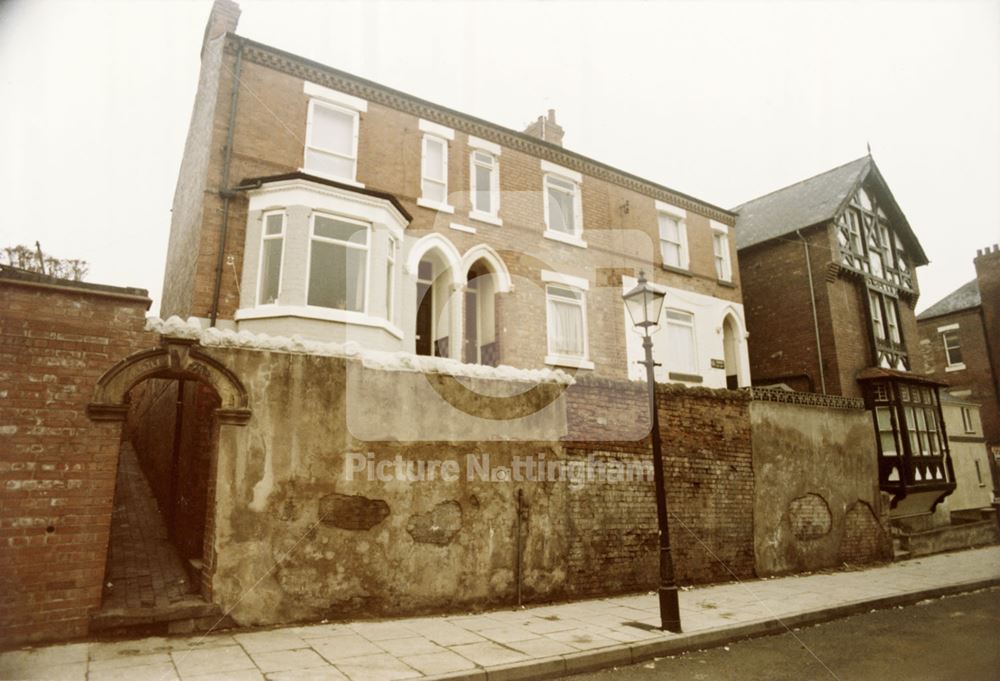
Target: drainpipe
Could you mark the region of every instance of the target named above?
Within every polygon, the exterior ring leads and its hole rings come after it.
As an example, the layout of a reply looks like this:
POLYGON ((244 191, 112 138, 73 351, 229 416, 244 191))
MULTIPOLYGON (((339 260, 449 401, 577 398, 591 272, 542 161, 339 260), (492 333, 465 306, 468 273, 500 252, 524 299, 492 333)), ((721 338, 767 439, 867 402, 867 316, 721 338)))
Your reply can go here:
POLYGON ((811 267, 809 247, 807 241, 803 236, 800 230, 796 230, 796 233, 802 241, 804 248, 804 255, 806 264, 809 287, 817 355, 821 390, 822 394, 827 394, 823 364, 823 358, 821 346, 821 339, 819 327, 813 277, 811 267))
POLYGON ((229 187, 229 177, 233 146, 234 126, 238 102, 238 95, 242 63, 243 41, 238 43, 232 86, 231 103, 227 131, 227 136, 224 156, 220 195, 223 200, 221 232, 219 242, 213 289, 212 304, 210 316, 210 326, 214 327, 217 322, 222 274, 226 255, 225 249, 228 232, 229 205, 234 192, 229 187))

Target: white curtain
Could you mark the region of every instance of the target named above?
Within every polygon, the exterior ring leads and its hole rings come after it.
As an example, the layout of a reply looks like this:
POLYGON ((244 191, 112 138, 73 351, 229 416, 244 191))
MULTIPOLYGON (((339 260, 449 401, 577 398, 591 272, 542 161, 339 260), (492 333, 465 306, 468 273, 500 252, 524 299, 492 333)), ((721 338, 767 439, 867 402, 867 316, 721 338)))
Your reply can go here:
POLYGON ((579 304, 554 300, 550 300, 550 307, 552 330, 551 350, 554 354, 583 357, 584 352, 584 340, 583 317, 582 309, 579 304))

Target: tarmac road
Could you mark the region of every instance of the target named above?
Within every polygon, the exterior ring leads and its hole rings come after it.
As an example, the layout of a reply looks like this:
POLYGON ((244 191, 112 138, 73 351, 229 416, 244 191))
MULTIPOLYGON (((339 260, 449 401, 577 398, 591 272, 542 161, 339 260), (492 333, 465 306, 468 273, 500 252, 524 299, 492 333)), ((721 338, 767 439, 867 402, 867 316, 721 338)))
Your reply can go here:
POLYGON ((648 680, 693 681, 737 680, 742 681, 869 680, 888 681, 895 680, 1000 681, 1000 587, 977 592, 927 601, 903 608, 876 611, 797 630, 785 634, 736 642, 720 648, 668 657, 632 666, 572 677, 574 681, 644 681, 648 680))

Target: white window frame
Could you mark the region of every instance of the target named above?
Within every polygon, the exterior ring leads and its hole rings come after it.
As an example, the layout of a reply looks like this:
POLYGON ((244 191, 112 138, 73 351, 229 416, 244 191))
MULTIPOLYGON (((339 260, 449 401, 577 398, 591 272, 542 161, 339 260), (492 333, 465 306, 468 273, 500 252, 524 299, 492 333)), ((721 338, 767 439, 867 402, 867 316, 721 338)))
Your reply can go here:
POLYGON ((469 156, 470 178, 470 207, 469 218, 502 227, 502 221, 499 216, 500 200, 499 169, 499 156, 488 149, 475 147, 471 151, 469 156), (488 212, 479 210, 476 205, 476 198, 478 190, 476 169, 486 165, 477 160, 477 154, 489 156, 492 162, 490 176, 490 204, 492 210, 488 212))
POLYGON ((399 241, 397 237, 391 234, 386 238, 386 276, 385 315, 388 322, 392 323, 395 313, 395 305, 398 255, 399 251, 399 241))
POLYGON ((953 334, 956 341, 955 348, 961 351, 961 340, 958 333, 959 329, 959 324, 955 323, 940 327, 937 330, 941 337, 941 340, 944 351, 946 363, 945 371, 948 372, 966 369, 966 365, 964 361, 956 362, 952 361, 948 340, 949 334, 953 334))
MULTIPOLYGON (((594 364, 589 358, 589 339, 587 309, 587 288, 573 285, 569 282, 585 283, 587 281, 565 275, 556 275, 548 277, 542 276, 545 283, 545 302, 547 333, 547 354, 544 361, 547 365, 570 367, 584 369, 594 369, 594 364), (553 300, 550 290, 554 288, 570 292, 578 297, 577 303, 581 312, 581 320, 583 335, 583 352, 581 356, 575 356, 556 353, 552 351, 553 327, 553 322, 550 305, 553 300)), ((556 296, 560 303, 571 303, 571 298, 556 296)))
POLYGON ((417 205, 450 214, 454 213, 454 209, 448 202, 449 142, 445 137, 429 133, 424 135, 422 139, 421 168, 421 195, 417 200, 417 205), (433 178, 426 175, 427 148, 429 143, 439 143, 442 147, 442 179, 433 178), (442 185, 444 201, 439 201, 424 195, 426 181, 442 185))
POLYGON ((448 203, 448 179, 450 144, 454 139, 454 130, 445 126, 421 118, 418 123, 418 129, 424 133, 421 143, 420 178, 420 195, 417 200, 418 206, 450 214, 454 214, 454 207, 448 203), (429 139, 443 143, 443 179, 444 189, 443 193, 444 201, 438 201, 424 196, 424 183, 426 179, 436 183, 442 183, 438 179, 425 177, 425 165, 427 146, 429 139))
MULTIPOLYGON (((691 369, 667 366, 668 376, 673 367, 674 373, 694 375, 700 375, 699 370, 699 360, 696 316, 693 312, 679 308, 671 308, 665 307, 662 311, 663 327, 669 340, 669 331, 668 327, 672 324, 676 326, 682 326, 690 329, 692 339, 693 367, 689 368, 691 369), (671 320, 669 314, 671 313, 684 315, 689 318, 690 322, 685 322, 678 320, 671 320)), ((672 348, 667 351, 673 353, 672 348)))
POLYGON ((975 433, 975 429, 971 407, 962 406, 960 409, 963 425, 963 429, 966 434, 975 433))
POLYGON ((261 230, 260 251, 258 255, 257 280, 257 289, 255 297, 255 306, 271 306, 280 304, 284 275, 284 261, 287 242, 287 215, 284 209, 263 212, 261 216, 261 230), (281 253, 279 257, 278 288, 275 303, 261 303, 261 298, 263 279, 263 268, 264 244, 266 240, 281 239, 281 253), (277 235, 267 235, 267 222, 268 218, 275 215, 281 215, 281 232, 277 235))
POLYGON ((870 290, 868 292, 872 321, 876 340, 880 341, 884 341, 888 340, 887 330, 882 309, 881 296, 870 290))
POLYGON ((888 298, 882 298, 885 300, 886 328, 889 341, 895 345, 900 345, 902 341, 902 331, 900 327, 897 304, 894 299, 888 298))
POLYGON ((360 119, 359 110, 336 104, 317 98, 312 98, 309 102, 306 131, 306 139, 303 154, 303 172, 363 188, 364 184, 357 181, 357 168, 360 119), (314 121, 314 113, 316 106, 347 114, 352 117, 353 134, 352 139, 352 156, 346 156, 341 153, 319 147, 312 144, 312 136, 314 121), (349 159, 352 163, 351 177, 347 178, 323 173, 307 167, 306 158, 310 149, 323 154, 349 159))
MULTIPOLYGON (((543 237, 581 248, 587 248, 587 244, 583 238, 582 182, 583 178, 581 173, 555 164, 540 158, 540 167, 543 173, 543 216, 545 227, 543 237), (573 185, 573 234, 552 229, 549 222, 549 177, 573 185)), ((567 191, 563 188, 555 187, 557 191, 567 191)))
POLYGON ((371 295, 371 255, 374 227, 372 223, 341 215, 320 211, 313 211, 309 217, 310 223, 305 272, 305 308, 311 310, 324 310, 333 320, 353 322, 362 321, 369 317, 369 306, 371 295), (332 308, 321 306, 309 305, 309 300, 313 243, 318 240, 327 243, 332 243, 360 250, 366 251, 365 269, 365 289, 363 299, 363 307, 361 311, 332 308), (364 246, 338 239, 316 236, 315 231, 316 217, 327 218, 359 225, 366 227, 366 242, 364 246))
POLYGON ((713 261, 718 281, 730 283, 733 281, 733 276, 728 229, 725 225, 712 221, 713 237, 713 261), (717 252, 719 242, 723 244, 722 253, 717 252), (720 260, 722 272, 720 274, 720 260))
POLYGON ((657 217, 657 228, 659 237, 661 261, 665 267, 674 267, 686 270, 690 269, 690 263, 687 234, 686 211, 680 213, 673 210, 667 210, 662 207, 658 206, 657 217), (664 218, 674 221, 677 226, 679 241, 674 242, 664 237, 662 219, 664 218), (664 246, 665 242, 678 245, 678 265, 667 264, 664 246))

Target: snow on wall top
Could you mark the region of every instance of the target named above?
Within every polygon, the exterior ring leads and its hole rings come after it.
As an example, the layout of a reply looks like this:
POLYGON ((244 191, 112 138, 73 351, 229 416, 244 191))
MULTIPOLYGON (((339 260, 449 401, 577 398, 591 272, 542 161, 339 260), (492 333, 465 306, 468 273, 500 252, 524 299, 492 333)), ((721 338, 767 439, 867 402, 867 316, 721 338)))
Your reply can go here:
POLYGON ((520 369, 504 365, 497 367, 463 363, 455 359, 415 355, 407 352, 392 352, 363 349, 358 343, 351 341, 342 343, 308 340, 297 335, 289 337, 242 331, 222 330, 218 328, 203 328, 196 318, 182 319, 175 315, 165 320, 155 317, 147 317, 145 329, 164 336, 196 340, 205 347, 227 347, 358 359, 368 368, 389 371, 403 371, 444 374, 459 377, 513 381, 544 382, 570 385, 576 382, 572 376, 559 369, 520 369))

